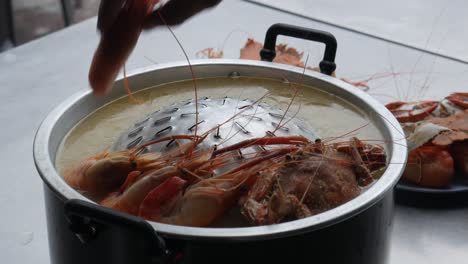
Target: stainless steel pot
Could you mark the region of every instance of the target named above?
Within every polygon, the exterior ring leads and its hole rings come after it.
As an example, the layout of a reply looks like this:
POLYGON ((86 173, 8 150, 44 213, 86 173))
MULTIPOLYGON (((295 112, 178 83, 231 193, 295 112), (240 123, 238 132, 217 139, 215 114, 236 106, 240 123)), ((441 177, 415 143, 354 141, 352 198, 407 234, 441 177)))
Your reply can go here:
MULTIPOLYGON (((68 99, 52 111, 42 123, 37 133, 34 144, 34 157, 37 169, 44 182, 50 249, 52 263, 207 263, 267 262, 278 263, 285 261, 295 263, 304 262, 335 263, 384 263, 387 256, 393 209, 393 188, 402 173, 407 154, 405 143, 401 141, 402 131, 392 114, 382 105, 360 90, 335 78, 316 72, 306 71, 303 81, 305 85, 312 86, 338 96, 368 113, 371 120, 389 142, 400 142, 396 144, 389 143, 387 147, 388 160, 390 164, 381 178, 368 190, 349 202, 329 211, 307 218, 275 225, 237 228, 199 228, 176 226, 147 221, 98 206, 67 185, 57 172, 54 163, 59 145, 69 130, 82 119, 101 106, 125 95, 121 80, 116 82, 116 87, 106 98, 95 98, 90 91, 80 92, 68 99)), ((198 78, 226 77, 235 74, 243 76, 281 80, 285 77, 292 81, 302 79, 302 69, 268 62, 218 59, 191 62, 198 78)), ((186 62, 153 66, 137 70, 129 75, 134 89, 139 90, 151 86, 183 80, 191 80, 186 62)), ((331 64, 325 60, 321 64, 331 64)))

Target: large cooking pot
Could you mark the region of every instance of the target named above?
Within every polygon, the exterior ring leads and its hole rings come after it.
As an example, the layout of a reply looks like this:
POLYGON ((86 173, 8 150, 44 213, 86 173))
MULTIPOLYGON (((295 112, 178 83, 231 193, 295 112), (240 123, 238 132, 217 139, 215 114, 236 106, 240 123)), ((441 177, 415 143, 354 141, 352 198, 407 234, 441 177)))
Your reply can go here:
MULTIPOLYGON (((402 133, 397 121, 385 107, 360 90, 335 78, 329 76, 335 68, 336 39, 329 33, 277 24, 268 31, 264 49, 261 54, 264 61, 230 60, 213 60, 193 61, 192 65, 199 78, 225 77, 235 75, 283 80, 286 76, 289 80, 299 80, 303 73, 303 69, 269 62, 274 58, 276 37, 280 34, 322 42, 326 45, 324 60, 320 63, 322 74, 306 70, 303 83, 335 95, 364 110, 386 139, 389 166, 379 180, 370 188, 354 199, 336 208, 308 218, 275 225, 237 228, 199 228, 176 226, 147 221, 99 206, 67 185, 54 166, 57 150, 63 138, 78 122, 101 106, 125 95, 121 80, 116 82, 116 88, 106 98, 95 98, 90 91, 83 91, 66 100, 48 115, 39 128, 34 143, 34 157, 37 169, 44 182, 50 253, 52 263, 210 263, 350 263, 369 264, 384 263, 387 257, 393 214, 393 188, 402 173, 407 154, 405 143, 401 141, 402 133)), ((186 63, 171 63, 137 70, 129 76, 135 90, 166 83, 192 79, 186 63)))

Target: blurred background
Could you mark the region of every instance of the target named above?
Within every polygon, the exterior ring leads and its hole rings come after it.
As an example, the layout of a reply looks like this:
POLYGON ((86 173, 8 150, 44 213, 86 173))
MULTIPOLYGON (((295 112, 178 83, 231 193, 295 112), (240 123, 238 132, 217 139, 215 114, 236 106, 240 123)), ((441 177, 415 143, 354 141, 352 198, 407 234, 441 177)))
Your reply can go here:
POLYGON ((86 19, 97 14, 97 12, 100 0, 0 0, 0 52, 15 46, 22 44, 86 19))

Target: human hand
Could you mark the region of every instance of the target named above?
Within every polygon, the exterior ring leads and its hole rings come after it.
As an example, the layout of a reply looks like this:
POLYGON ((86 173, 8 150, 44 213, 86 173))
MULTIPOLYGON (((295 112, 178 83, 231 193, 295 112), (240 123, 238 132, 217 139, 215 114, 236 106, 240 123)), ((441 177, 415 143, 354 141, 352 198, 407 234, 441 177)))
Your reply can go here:
POLYGON ((99 10, 97 27, 101 34, 101 41, 95 53, 89 74, 89 79, 91 87, 96 95, 104 95, 111 89, 118 73, 136 45, 139 36, 142 30, 148 30, 161 25, 178 25, 194 15, 208 8, 214 7, 222 1, 220 0, 171 0, 157 10, 153 10, 153 6, 160 1, 156 0, 102 0, 99 10))
MULTIPOLYGON (((168 25, 175 25, 180 24, 192 16, 207 8, 214 7, 222 1, 220 0, 171 0, 161 8, 152 12, 146 19, 144 26, 145 29, 150 29, 156 26, 164 25, 163 20, 162 22, 158 12, 162 15, 168 25)), ((109 28, 116 19, 124 6, 128 4, 129 0, 102 0, 99 8, 97 28, 102 32, 109 28)))

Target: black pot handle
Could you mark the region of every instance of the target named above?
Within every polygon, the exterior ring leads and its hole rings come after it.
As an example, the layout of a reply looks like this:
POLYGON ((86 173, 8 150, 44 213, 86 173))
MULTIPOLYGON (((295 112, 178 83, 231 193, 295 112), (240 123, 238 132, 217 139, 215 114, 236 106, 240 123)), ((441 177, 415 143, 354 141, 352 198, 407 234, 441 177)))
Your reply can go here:
POLYGON ((278 35, 282 35, 309 40, 326 44, 323 61, 322 59, 319 65, 321 73, 331 75, 336 69, 335 59, 337 48, 337 42, 335 38, 331 33, 302 27, 279 23, 271 26, 268 30, 265 38, 264 47, 261 51, 260 56, 263 61, 273 61, 276 55, 276 41, 278 35))
MULTIPOLYGON (((136 237, 144 246, 138 249, 142 252, 128 252, 132 254, 139 256, 141 263, 171 263, 169 260, 172 254, 167 248, 164 239, 160 237, 149 223, 142 219, 131 215, 126 214, 107 208, 88 202, 81 200, 73 199, 65 202, 65 215, 70 224, 69 228, 84 245, 90 243, 99 237, 101 231, 110 228, 112 232, 117 232, 124 237, 125 233, 121 230, 129 231, 132 235, 132 240, 136 237)), ((127 238, 123 237, 121 239, 125 240, 127 238)))

